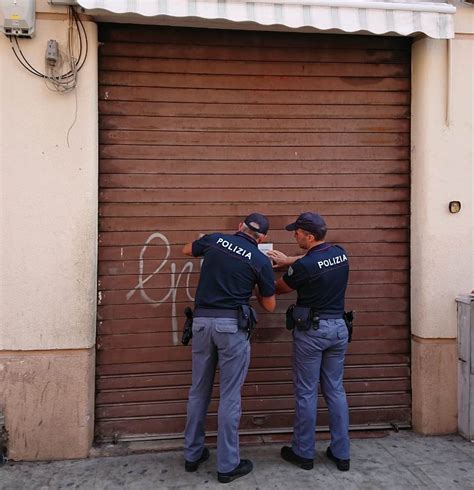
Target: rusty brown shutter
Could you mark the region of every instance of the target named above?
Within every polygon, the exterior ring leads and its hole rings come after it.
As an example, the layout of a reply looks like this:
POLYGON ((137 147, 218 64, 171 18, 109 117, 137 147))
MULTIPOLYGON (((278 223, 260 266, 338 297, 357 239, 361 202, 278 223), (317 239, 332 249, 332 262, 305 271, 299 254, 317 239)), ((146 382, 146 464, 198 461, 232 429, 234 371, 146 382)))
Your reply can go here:
MULTIPOLYGON (((271 223, 269 238, 276 248, 292 254, 298 252, 291 234, 282 228, 302 211, 313 210, 325 215, 330 229, 328 240, 348 248, 352 269, 346 307, 357 310, 355 333, 347 358, 345 385, 351 409, 350 416, 352 428, 383 427, 409 424, 411 415, 409 360, 409 228, 410 164, 409 160, 410 42, 401 38, 202 30, 138 26, 100 25, 100 213, 96 423, 96 435, 105 440, 113 438, 178 437, 184 430, 187 396, 191 378, 191 348, 179 345, 183 307, 190 304, 198 278, 200 261, 182 256, 181 245, 209 231, 235 231, 241 217, 254 209, 269 215, 271 223)), ((284 327, 283 313, 294 296, 279 298, 276 314, 263 314, 252 344, 252 364, 243 392, 242 433, 290 432, 292 428, 291 337, 284 327)), ((209 408, 208 431, 216 431, 217 390, 209 408)), ((320 428, 328 424, 327 409, 321 400, 318 421, 320 428)))

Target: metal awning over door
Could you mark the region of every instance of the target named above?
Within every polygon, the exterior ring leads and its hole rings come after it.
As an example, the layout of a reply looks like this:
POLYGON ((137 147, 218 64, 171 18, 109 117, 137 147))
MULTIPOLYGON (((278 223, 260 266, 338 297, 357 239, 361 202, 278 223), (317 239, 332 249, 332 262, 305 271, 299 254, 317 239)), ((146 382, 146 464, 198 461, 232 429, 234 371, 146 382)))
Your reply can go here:
MULTIPOLYGON (((234 231, 243 215, 255 210, 268 214, 271 224, 269 239, 275 247, 291 254, 298 252, 292 235, 283 227, 302 211, 313 210, 325 215, 330 231, 327 239, 348 248, 352 265, 347 307, 358 311, 355 332, 347 360, 345 384, 348 395, 352 428, 387 427, 391 424, 408 425, 411 417, 409 340, 410 52, 409 40, 402 38, 224 31, 114 25, 100 25, 100 215, 96 435, 102 439, 178 438, 184 431, 187 395, 191 380, 191 348, 178 344, 183 307, 190 304, 198 278, 200 261, 180 255, 182 245, 209 231, 234 231)), ((263 314, 252 343, 251 367, 243 391, 242 433, 260 434, 291 431, 294 407, 291 377, 291 337, 284 327, 284 312, 293 299, 280 296, 276 314, 263 314)), ((208 431, 216 431, 217 388, 209 410, 208 431)), ((328 424, 327 409, 321 400, 318 421, 320 429, 328 424)))

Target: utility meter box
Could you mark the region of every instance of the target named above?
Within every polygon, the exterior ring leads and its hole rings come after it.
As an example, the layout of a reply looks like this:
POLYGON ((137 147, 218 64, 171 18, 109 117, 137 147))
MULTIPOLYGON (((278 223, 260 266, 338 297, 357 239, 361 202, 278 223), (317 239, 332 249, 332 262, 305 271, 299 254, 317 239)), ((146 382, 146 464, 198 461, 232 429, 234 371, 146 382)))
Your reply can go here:
POLYGON ((461 296, 456 299, 457 303, 458 319, 458 428, 460 435, 474 443, 474 294, 461 296))
POLYGON ((33 37, 35 29, 35 0, 0 0, 0 29, 5 35, 10 36, 26 37, 30 38, 33 37))

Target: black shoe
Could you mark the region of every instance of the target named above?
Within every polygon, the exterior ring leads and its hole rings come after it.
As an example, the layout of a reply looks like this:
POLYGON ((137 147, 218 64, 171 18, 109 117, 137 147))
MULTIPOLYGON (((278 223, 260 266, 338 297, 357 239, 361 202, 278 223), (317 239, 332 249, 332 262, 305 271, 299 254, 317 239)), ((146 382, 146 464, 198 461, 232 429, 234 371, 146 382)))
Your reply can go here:
POLYGON ((336 463, 338 470, 343 471, 349 471, 350 467, 350 459, 340 459, 334 456, 330 448, 331 447, 328 447, 326 453, 327 457, 331 460, 336 463))
POLYGON ((197 470, 200 464, 208 459, 210 455, 209 451, 207 447, 204 447, 200 458, 196 461, 195 462, 185 461, 185 471, 189 472, 193 472, 197 470))
POLYGON ((313 469, 314 463, 312 459, 304 458, 299 456, 294 453, 291 447, 285 446, 281 450, 281 456, 284 460, 289 462, 303 469, 308 470, 313 469))
POLYGON ((236 479, 246 475, 251 472, 253 468, 253 464, 250 460, 246 459, 242 459, 237 467, 231 472, 223 473, 218 472, 217 476, 220 483, 227 483, 231 482, 236 479))

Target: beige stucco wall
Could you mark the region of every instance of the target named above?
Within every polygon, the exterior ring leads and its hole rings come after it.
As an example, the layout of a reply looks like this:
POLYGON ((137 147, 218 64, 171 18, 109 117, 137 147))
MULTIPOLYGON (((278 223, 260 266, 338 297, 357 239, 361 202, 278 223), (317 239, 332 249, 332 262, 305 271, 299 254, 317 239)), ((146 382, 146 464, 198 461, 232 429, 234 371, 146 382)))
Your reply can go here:
POLYGON ((424 39, 416 42, 413 47, 412 144, 412 212, 411 233, 412 295, 412 333, 425 337, 456 337, 456 296, 472 289, 474 273, 472 257, 473 241, 473 163, 472 159, 473 125, 472 101, 473 91, 473 39, 453 40, 451 53, 452 65, 452 83, 449 91, 447 80, 447 41, 424 39), (448 202, 458 199, 462 204, 461 213, 451 214, 448 209, 448 202), (449 126, 446 117, 450 117, 449 126))
MULTIPOLYGON (((1 280, 0 297, 0 406, 4 411, 9 440, 9 457, 13 459, 57 459, 87 456, 92 441, 94 404, 94 356, 96 301, 98 152, 97 106, 97 29, 94 22, 85 22, 89 43, 88 61, 79 74, 79 83, 75 93, 62 95, 49 91, 43 80, 28 73, 18 62, 11 51, 9 40, 0 33, 0 168, 1 172, 0 217, 1 234, 0 251, 1 280)), ((67 36, 66 8, 51 7, 46 0, 37 1, 36 33, 34 39, 22 39, 20 43, 25 56, 36 69, 44 71, 44 55, 47 39, 56 39, 64 49, 67 36)))
MULTIPOLYGON (((457 10, 455 18, 456 41, 459 49, 453 51, 453 60, 456 65, 460 84, 452 89, 460 91, 457 98, 457 106, 458 114, 461 114, 460 122, 463 126, 463 130, 462 138, 466 138, 466 142, 470 140, 471 145, 463 143, 466 160, 470 162, 471 174, 471 204, 470 223, 467 218, 468 225, 471 230, 471 275, 470 288, 467 292, 474 291, 474 172, 474 4, 469 5, 459 0, 453 0, 457 10)), ((470 179, 467 173, 466 179, 470 179)))
MULTIPOLYGON (((1 203, 1 259, 2 269, 0 325, 0 350, 89 348, 94 344, 97 225, 97 44, 95 23, 86 23, 90 45, 87 65, 80 71, 77 92, 77 121, 71 129, 67 146, 67 133, 75 118, 76 106, 75 94, 61 95, 49 91, 43 80, 28 73, 16 60, 7 37, 0 35, 0 117, 1 203)), ((45 20, 37 19, 35 39, 21 41, 21 46, 27 58, 37 69, 44 70, 44 53, 47 39, 56 38, 64 47, 67 31, 67 20, 45 20)))
POLYGON ((457 366, 456 345, 453 340, 457 335, 456 296, 469 292, 474 288, 474 214, 473 210, 474 196, 473 124, 474 120, 474 9, 457 4, 456 37, 451 41, 439 41, 425 38, 414 42, 412 54, 412 105, 411 276, 413 427, 424 434, 456 432, 457 366), (453 200, 461 201, 462 206, 460 214, 450 214, 447 204, 453 200))

